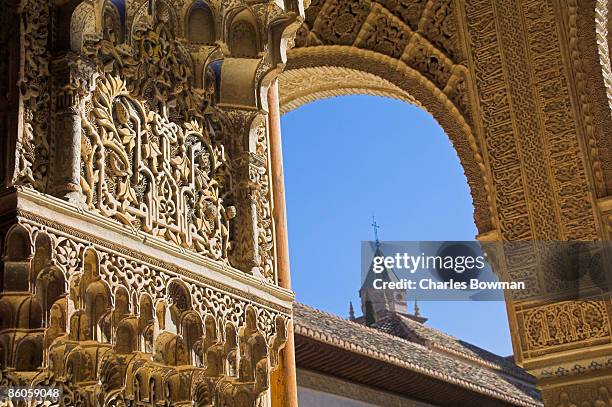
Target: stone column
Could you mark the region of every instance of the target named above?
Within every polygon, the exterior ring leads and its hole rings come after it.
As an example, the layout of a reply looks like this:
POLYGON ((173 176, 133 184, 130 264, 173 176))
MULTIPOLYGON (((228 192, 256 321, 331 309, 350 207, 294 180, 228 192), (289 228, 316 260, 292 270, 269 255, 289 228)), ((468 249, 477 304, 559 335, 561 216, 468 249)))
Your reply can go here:
POLYGON ((54 83, 54 90, 56 101, 55 112, 54 143, 54 155, 52 159, 52 182, 49 192, 56 196, 75 203, 81 203, 80 171, 81 157, 81 113, 84 107, 84 97, 95 80, 95 68, 89 63, 80 57, 72 55, 65 55, 54 60, 52 64, 52 71, 54 83))
MULTIPOLYGON (((273 216, 275 224, 277 276, 279 286, 286 289, 291 289, 289 252, 285 200, 283 165, 281 133, 279 100, 278 91, 278 82, 274 81, 268 91, 270 158, 271 156, 273 199, 273 216)), ((279 367, 273 374, 271 379, 272 389, 272 407, 298 407, 297 392, 296 367, 293 330, 291 321, 288 328, 288 336, 286 344, 279 359, 279 367)))
POLYGON ((253 128, 260 115, 258 111, 230 107, 223 109, 219 109, 220 117, 228 136, 228 150, 231 158, 232 178, 232 203, 236 208, 236 215, 233 228, 233 248, 230 254, 230 261, 232 266, 249 274, 257 274, 260 260, 258 241, 258 225, 257 202, 261 179, 261 174, 265 169, 265 164, 255 152, 254 132, 253 128))
POLYGON ((239 269, 247 273, 254 273, 260 262, 257 237, 258 233, 257 210, 257 194, 258 182, 257 178, 258 170, 254 162, 253 155, 248 152, 243 152, 233 162, 235 181, 235 206, 237 210, 237 214, 235 224, 235 246, 230 256, 233 265, 239 269))

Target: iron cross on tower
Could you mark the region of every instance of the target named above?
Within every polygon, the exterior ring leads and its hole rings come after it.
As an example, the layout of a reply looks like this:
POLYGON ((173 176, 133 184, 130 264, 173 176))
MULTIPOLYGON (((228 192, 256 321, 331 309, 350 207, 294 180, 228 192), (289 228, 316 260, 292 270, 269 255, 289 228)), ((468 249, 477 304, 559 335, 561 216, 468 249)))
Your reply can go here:
POLYGON ((377 247, 381 245, 380 244, 378 233, 378 229, 380 228, 380 225, 378 225, 375 219, 375 217, 373 214, 372 218, 372 222, 371 226, 373 227, 374 231, 375 239, 377 247))

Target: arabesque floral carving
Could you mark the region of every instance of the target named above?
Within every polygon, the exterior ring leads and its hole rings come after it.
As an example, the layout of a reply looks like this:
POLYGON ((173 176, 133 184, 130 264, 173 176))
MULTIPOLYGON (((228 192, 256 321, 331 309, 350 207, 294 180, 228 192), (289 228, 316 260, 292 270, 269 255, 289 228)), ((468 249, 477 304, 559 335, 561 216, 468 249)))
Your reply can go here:
POLYGON ((147 110, 142 102, 131 96, 122 80, 108 74, 101 79, 83 115, 82 187, 87 207, 132 227, 171 241, 180 246, 191 248, 213 259, 226 261, 231 245, 229 232, 231 219, 235 216, 235 208, 224 203, 225 196, 231 189, 231 176, 228 157, 222 145, 213 140, 214 130, 195 121, 178 124, 169 120, 165 109, 162 114, 147 110))

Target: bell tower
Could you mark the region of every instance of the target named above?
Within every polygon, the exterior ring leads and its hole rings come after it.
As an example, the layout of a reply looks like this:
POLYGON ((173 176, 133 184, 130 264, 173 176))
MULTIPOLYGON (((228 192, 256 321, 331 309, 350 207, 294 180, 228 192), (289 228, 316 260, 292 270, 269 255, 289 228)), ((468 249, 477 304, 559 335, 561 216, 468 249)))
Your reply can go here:
MULTIPOLYGON (((400 281, 393 269, 385 267, 381 272, 374 271, 374 261, 372 261, 359 291, 363 315, 367 316, 373 312, 376 315, 380 315, 386 311, 399 313, 408 314, 407 299, 407 294, 405 290, 397 289, 377 289, 384 283, 400 281)), ((379 241, 376 241, 376 247, 373 258, 380 257, 384 257, 379 241)))

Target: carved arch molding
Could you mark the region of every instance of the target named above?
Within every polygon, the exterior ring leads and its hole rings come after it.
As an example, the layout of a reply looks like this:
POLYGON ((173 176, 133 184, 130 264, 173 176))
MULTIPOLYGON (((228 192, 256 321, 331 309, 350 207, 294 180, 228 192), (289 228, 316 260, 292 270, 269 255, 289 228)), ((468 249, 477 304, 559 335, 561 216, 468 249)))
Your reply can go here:
MULTIPOLYGON (((418 104, 432 114, 450 138, 457 151, 471 189, 480 240, 611 240, 612 232, 612 140, 610 136, 612 88, 609 50, 612 29, 609 0, 411 0, 385 1, 313 0, 306 12, 306 20, 298 32, 285 69, 280 77, 281 109, 283 113, 315 99, 353 93, 362 93, 392 97, 418 104)), ((543 274, 537 252, 526 251, 523 264, 513 266, 507 258, 498 272, 511 278, 531 282, 534 290, 508 298, 508 312, 517 361, 539 378, 547 406, 598 405, 609 402, 612 389, 612 329, 610 292, 593 292, 592 302, 561 301, 551 305, 537 300, 539 294, 562 293, 563 283, 543 274), (599 379, 584 380, 585 375, 599 375, 599 379), (563 321, 560 315, 567 313, 573 316, 563 321)))

